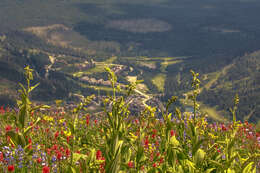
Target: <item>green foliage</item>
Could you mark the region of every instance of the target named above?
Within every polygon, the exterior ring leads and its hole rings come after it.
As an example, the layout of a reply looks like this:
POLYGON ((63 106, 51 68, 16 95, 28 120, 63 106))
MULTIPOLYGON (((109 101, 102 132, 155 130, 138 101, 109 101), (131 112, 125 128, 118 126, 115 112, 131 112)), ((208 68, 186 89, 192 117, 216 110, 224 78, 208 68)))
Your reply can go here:
MULTIPOLYGON (((193 79, 192 85, 193 89, 190 98, 195 105, 193 112, 181 112, 178 106, 174 105, 179 99, 175 96, 168 100, 165 110, 162 110, 162 120, 156 118, 156 107, 147 106, 138 117, 132 117, 129 108, 129 99, 139 81, 133 83, 125 88, 129 89, 122 95, 116 95, 122 88, 118 85, 117 78, 111 69, 106 68, 113 92, 111 96, 107 96, 103 101, 103 112, 97 116, 88 114, 88 105, 94 97, 93 95, 85 98, 71 110, 55 112, 40 112, 38 108, 44 108, 48 106, 32 106, 29 97, 30 93, 37 85, 31 86, 30 83, 33 78, 32 71, 27 65, 25 72, 28 87, 21 86, 20 94, 22 98, 19 102, 19 113, 6 111, 1 108, 1 126, 6 128, 1 130, 5 135, 1 137, 0 150, 1 148, 0 163, 4 171, 8 165, 14 164, 16 172, 23 172, 27 171, 42 172, 44 168, 41 162, 53 171, 72 173, 79 172, 109 172, 113 173, 124 172, 152 172, 209 173, 256 172, 260 157, 258 140, 259 134, 253 128, 251 124, 237 121, 235 113, 239 100, 237 95, 234 101, 234 108, 230 109, 233 114, 233 122, 228 124, 209 124, 197 105, 197 99, 200 81, 197 73, 192 71, 193 79), (11 159, 6 166, 2 160, 7 158, 11 159), (9 150, 18 150, 12 153, 10 158, 8 154, 9 150), (174 106, 174 112, 169 111, 170 106, 174 106), (24 152, 21 157, 19 152, 24 152), (18 128, 15 133, 14 127, 18 128)), ((59 99, 56 108, 61 108, 59 99)))

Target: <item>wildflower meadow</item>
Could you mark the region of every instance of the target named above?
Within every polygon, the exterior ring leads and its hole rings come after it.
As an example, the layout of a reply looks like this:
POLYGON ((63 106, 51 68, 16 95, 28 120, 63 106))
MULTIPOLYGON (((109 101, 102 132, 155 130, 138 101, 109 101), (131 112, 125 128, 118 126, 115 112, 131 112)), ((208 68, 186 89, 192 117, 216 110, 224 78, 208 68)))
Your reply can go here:
POLYGON ((233 117, 232 121, 224 123, 208 123, 206 115, 200 113, 197 97, 199 93, 200 81, 197 73, 192 71, 192 91, 189 98, 193 104, 193 112, 182 112, 175 104, 178 98, 173 96, 161 111, 161 116, 157 116, 158 107, 147 106, 138 116, 133 116, 128 108, 129 104, 126 100, 135 90, 137 83, 132 83, 127 86, 123 94, 118 94, 119 86, 115 75, 108 67, 107 70, 113 91, 111 95, 103 99, 103 111, 98 114, 89 114, 88 105, 95 96, 89 96, 85 98, 72 109, 62 109, 60 103, 53 107, 45 105, 36 105, 30 99, 30 94, 38 85, 31 85, 33 78, 33 70, 27 66, 25 69, 26 85, 20 84, 19 97, 16 109, 0 107, 0 172, 33 173, 50 173, 54 172, 63 173, 161 173, 258 173, 260 168, 260 133, 256 131, 255 125, 250 123, 236 120, 236 111, 238 107, 239 99, 237 95, 234 100, 234 106, 230 110, 233 117))

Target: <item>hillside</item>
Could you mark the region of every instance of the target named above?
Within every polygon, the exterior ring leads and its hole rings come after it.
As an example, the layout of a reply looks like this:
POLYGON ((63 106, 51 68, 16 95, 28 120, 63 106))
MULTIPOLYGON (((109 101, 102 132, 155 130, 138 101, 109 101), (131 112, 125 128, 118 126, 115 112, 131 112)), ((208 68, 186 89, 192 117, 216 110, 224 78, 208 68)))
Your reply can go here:
MULTIPOLYGON (((190 69, 199 72, 202 86, 200 101, 203 106, 203 110, 211 114, 212 118, 221 119, 222 116, 228 117, 227 110, 231 105, 235 93, 239 93, 241 101, 239 118, 255 122, 259 119, 257 115, 260 109, 259 104, 259 53, 260 34, 258 18, 260 2, 256 0, 214 0, 210 1, 202 0, 195 1, 191 0, 134 0, 130 1, 122 0, 112 0, 108 1, 100 0, 16 0, 12 1, 2 0, 0 4, 0 21, 5 21, 0 24, 0 104, 16 105, 14 101, 17 96, 17 82, 23 82, 23 68, 29 64, 36 72, 35 80, 41 83, 39 88, 33 95, 33 100, 53 104, 53 100, 63 99, 69 102, 77 100, 81 97, 95 93, 101 96, 111 91, 104 68, 108 66, 115 71, 122 86, 137 80, 143 80, 143 84, 139 84, 135 95, 142 105, 151 104, 161 104, 166 101, 173 95, 178 95, 183 101, 190 88, 190 69)), ((184 110, 188 106, 179 102, 184 110)))
POLYGON ((210 106, 215 104, 219 105, 219 109, 223 109, 225 110, 233 104, 233 100, 232 96, 234 97, 236 93, 240 96, 239 112, 240 116, 247 115, 243 117, 245 120, 249 120, 255 122, 260 119, 259 118, 260 109, 259 105, 260 101, 259 99, 260 93, 260 77, 259 79, 260 73, 260 52, 257 51, 250 54, 240 57, 233 61, 233 63, 228 66, 225 71, 225 68, 211 75, 219 76, 212 82, 211 86, 202 91, 201 97, 205 103, 211 103, 210 106))

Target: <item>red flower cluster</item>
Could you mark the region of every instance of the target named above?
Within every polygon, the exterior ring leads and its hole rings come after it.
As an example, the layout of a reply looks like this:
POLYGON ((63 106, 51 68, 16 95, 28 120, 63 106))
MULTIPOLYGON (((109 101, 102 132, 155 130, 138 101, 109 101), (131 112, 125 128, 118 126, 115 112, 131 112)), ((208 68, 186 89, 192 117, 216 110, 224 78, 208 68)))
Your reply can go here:
MULTIPOLYGON (((105 159, 102 155, 102 154, 101 150, 97 150, 96 155, 96 159, 99 160, 104 160, 105 161, 105 159)), ((105 169, 105 162, 101 163, 100 166, 100 172, 104 173, 105 169)))
POLYGON ((171 137, 176 135, 176 134, 173 129, 172 131, 171 129, 170 133, 171 137))
POLYGON ((86 125, 89 126, 90 118, 88 113, 86 116, 86 125))
POLYGON ((37 163, 41 163, 42 160, 43 159, 39 158, 35 161, 37 161, 37 163))
POLYGON ((69 157, 70 156, 70 152, 69 148, 65 149, 63 148, 65 147, 60 146, 60 147, 56 144, 54 144, 51 148, 47 148, 46 151, 48 155, 53 155, 51 154, 55 155, 58 160, 62 160, 63 156, 69 157))
POLYGON ((153 133, 151 137, 152 137, 154 140, 157 134, 157 130, 155 129, 153 129, 153 133))
POLYGON ((9 172, 13 172, 15 169, 14 165, 8 165, 8 170, 9 172))
POLYGON ((0 108, 0 114, 4 114, 5 112, 4 107, 2 105, 0 108))
POLYGON ((5 127, 6 132, 8 132, 12 130, 12 126, 8 125, 5 127))
POLYGON ((147 149, 149 146, 149 140, 147 135, 144 141, 144 144, 147 149))
POLYGON ((3 162, 4 160, 4 156, 2 152, 0 152, 0 162, 3 162))
POLYGON ((102 158, 102 154, 101 150, 97 150, 96 154, 96 158, 97 160, 101 160, 102 158))
POLYGON ((59 135, 59 131, 57 131, 54 136, 55 138, 56 139, 59 135))
POLYGON ((44 166, 42 169, 42 173, 50 173, 50 168, 48 166, 44 166))
POLYGON ((134 164, 133 161, 129 161, 128 164, 129 169, 130 168, 134 168, 134 164))
POLYGON ((223 124, 221 124, 221 127, 222 131, 227 131, 227 127, 223 124))

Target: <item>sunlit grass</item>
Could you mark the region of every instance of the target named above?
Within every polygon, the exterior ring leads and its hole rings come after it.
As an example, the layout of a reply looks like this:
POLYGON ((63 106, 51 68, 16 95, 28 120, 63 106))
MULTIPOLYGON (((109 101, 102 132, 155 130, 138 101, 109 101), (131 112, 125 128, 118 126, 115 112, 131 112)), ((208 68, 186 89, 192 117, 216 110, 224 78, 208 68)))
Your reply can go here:
POLYGON ((205 105, 201 105, 200 109, 202 113, 206 113, 209 117, 215 121, 222 122, 224 122, 229 121, 225 118, 224 118, 220 111, 217 111, 217 109, 213 107, 210 107, 205 105))
POLYGON ((153 84, 157 87, 158 91, 163 92, 164 90, 165 82, 166 78, 166 74, 160 73, 158 74, 153 78, 151 80, 153 84))
POLYGON ((166 60, 162 62, 161 61, 161 65, 160 70, 163 72, 165 72, 167 67, 170 65, 177 64, 177 63, 181 63, 184 61, 182 60, 166 60))
POLYGON ((112 64, 117 58, 118 57, 114 56, 112 57, 111 57, 104 61, 100 62, 93 62, 95 63, 95 67, 89 69, 85 71, 81 71, 74 73, 73 74, 74 77, 82 77, 84 75, 88 75, 96 73, 100 73, 105 72, 105 67, 110 67, 110 68, 118 64, 112 64))

